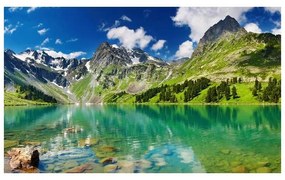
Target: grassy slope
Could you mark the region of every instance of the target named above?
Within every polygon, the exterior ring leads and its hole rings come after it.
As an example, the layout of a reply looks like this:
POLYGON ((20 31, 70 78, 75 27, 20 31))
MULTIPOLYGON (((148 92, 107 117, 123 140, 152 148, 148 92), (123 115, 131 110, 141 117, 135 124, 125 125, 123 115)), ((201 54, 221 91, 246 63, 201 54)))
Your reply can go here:
POLYGON ((14 106, 31 105, 49 105, 52 103, 49 103, 41 101, 34 101, 21 98, 18 93, 6 92, 4 92, 4 105, 7 106, 14 106))
POLYGON ((265 54, 267 42, 265 37, 250 33, 248 33, 240 38, 236 38, 233 36, 229 36, 225 38, 222 38, 217 42, 208 46, 202 55, 198 55, 187 61, 179 68, 174 71, 174 77, 165 83, 170 84, 180 83, 189 78, 193 78, 206 77, 216 81, 224 80, 231 77, 237 76, 252 81, 255 77, 259 77, 265 80, 266 78, 271 77, 281 78, 281 62, 280 53, 281 55, 280 41, 276 41, 277 37, 269 36, 276 44, 271 52, 267 56, 265 54))
MULTIPOLYGON (((254 82, 246 82, 240 84, 238 83, 230 86, 231 89, 234 85, 237 89, 237 93, 239 97, 240 98, 233 99, 231 96, 230 100, 226 100, 224 96, 219 102, 214 104, 263 104, 265 103, 259 101, 256 97, 253 97, 252 92, 252 87, 254 86, 254 82)), ((195 97, 192 101, 185 103, 184 100, 184 92, 175 95, 179 104, 206 104, 205 101, 208 89, 213 86, 217 86, 220 84, 218 83, 213 83, 206 89, 202 90, 199 96, 195 97)), ((134 103, 135 101, 135 97, 129 94, 127 94, 117 99, 117 102, 122 103, 134 103)), ((150 101, 144 104, 150 104, 157 103, 159 99, 159 94, 157 94, 157 95, 150 99, 150 101)), ((267 86, 267 83, 262 83, 263 88, 267 86)), ((209 103, 212 104, 214 103, 209 103)), ((266 103, 269 104, 271 103, 266 103)))

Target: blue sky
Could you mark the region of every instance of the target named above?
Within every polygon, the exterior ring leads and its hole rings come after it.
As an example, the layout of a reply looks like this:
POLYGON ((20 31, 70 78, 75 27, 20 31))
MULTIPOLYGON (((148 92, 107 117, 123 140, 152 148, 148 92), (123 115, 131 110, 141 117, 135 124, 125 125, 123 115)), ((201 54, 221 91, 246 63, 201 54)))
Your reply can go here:
POLYGON ((27 49, 49 49, 59 53, 69 55, 68 57, 86 58, 90 58, 101 43, 107 41, 111 43, 125 46, 129 48, 139 47, 152 55, 166 60, 184 57, 190 57, 198 42, 208 28, 229 15, 237 19, 239 23, 249 31, 258 33, 267 32, 271 32, 277 34, 281 34, 281 19, 280 8, 249 8, 245 7, 239 8, 197 8, 193 7, 187 8, 168 7, 154 8, 148 7, 118 8, 54 8, 35 8, 23 7, 25 8, 6 7, 4 11, 4 48, 13 50, 18 53, 27 49))

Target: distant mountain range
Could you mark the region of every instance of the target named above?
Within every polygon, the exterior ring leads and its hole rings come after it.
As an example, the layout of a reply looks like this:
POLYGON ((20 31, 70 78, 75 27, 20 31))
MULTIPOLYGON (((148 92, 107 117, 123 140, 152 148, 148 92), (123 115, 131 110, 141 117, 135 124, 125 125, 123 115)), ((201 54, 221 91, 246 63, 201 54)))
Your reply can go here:
POLYGON ((168 62, 150 55, 140 49, 128 49, 122 46, 112 45, 106 42, 102 43, 98 48, 92 58, 84 60, 74 59, 68 59, 60 57, 51 50, 27 50, 18 54, 9 49, 4 52, 4 75, 5 90, 11 92, 16 91, 17 87, 26 86, 32 86, 43 93, 52 97, 61 103, 99 103, 104 102, 113 95, 122 92, 126 93, 129 98, 134 95, 163 84, 178 84, 183 82, 187 79, 196 79, 200 77, 206 77, 214 81, 219 81, 238 76, 243 78, 246 81, 254 81, 257 76, 265 81, 270 77, 276 77, 281 78, 281 36, 268 33, 262 34, 249 33, 243 28, 239 24, 234 18, 229 16, 209 28, 201 39, 191 58, 184 58, 176 61, 168 62))

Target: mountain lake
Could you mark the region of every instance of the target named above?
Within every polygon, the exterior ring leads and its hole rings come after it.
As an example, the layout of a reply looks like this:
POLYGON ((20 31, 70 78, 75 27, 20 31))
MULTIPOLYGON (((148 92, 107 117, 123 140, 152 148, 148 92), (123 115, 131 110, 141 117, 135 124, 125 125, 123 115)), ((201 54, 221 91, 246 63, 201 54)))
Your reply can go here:
MULTIPOLYGON (((235 106, 201 105, 93 105, 87 106, 63 105, 61 106, 38 106, 16 107, 5 107, 4 122, 4 132, 5 152, 14 147, 32 147, 39 150, 40 154, 39 172, 48 173, 78 172, 91 173, 109 172, 114 173, 202 173, 206 172, 233 173, 243 172, 247 173, 272 172, 281 173, 281 105, 264 106, 260 105, 239 105, 235 106)), ((8 163, 8 159, 5 154, 5 173, 10 172, 8 163)))

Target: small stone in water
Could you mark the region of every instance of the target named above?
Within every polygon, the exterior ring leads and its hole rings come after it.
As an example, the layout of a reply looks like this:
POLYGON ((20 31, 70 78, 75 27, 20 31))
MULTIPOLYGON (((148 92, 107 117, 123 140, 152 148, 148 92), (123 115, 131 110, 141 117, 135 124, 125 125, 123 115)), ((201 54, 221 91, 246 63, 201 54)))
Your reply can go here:
POLYGON ((266 161, 262 162, 258 162, 257 164, 257 167, 267 167, 271 165, 271 163, 266 161))
POLYGON ((118 149, 112 146, 103 146, 99 148, 100 151, 105 152, 114 152, 118 151, 118 149))
POLYGON ((61 172, 61 170, 62 170, 60 166, 56 166, 54 169, 54 172, 59 173, 57 172, 61 172))
POLYGON ((130 161, 124 160, 122 160, 118 162, 118 166, 121 168, 120 171, 122 173, 133 173, 135 168, 134 163, 130 161))
POLYGON ((48 164, 47 168, 45 169, 48 171, 53 171, 53 170, 55 167, 55 165, 53 164, 48 164))
POLYGON ((229 164, 233 167, 235 167, 241 165, 241 162, 237 161, 234 161, 229 164))
POLYGON ((157 166, 162 167, 160 166, 165 166, 166 164, 165 160, 162 158, 156 158, 154 159, 156 163, 154 164, 157 166))
POLYGON ((113 164, 117 162, 117 160, 116 159, 112 157, 107 157, 109 158, 105 158, 101 160, 100 159, 100 163, 104 164, 102 165, 105 166, 109 164, 113 164))
POLYGON ((78 166, 78 163, 74 160, 70 160, 72 161, 67 161, 67 162, 63 164, 63 168, 66 169, 68 169, 78 166))
POLYGON ((117 165, 111 164, 104 167, 104 172, 107 173, 112 173, 117 172, 115 171, 119 169, 119 167, 117 165))
POLYGON ((75 167, 69 170, 65 171, 67 173, 81 173, 85 172, 85 171, 90 169, 91 164, 90 163, 86 163, 86 164, 81 165, 77 167, 75 167))
POLYGON ((227 155, 231 153, 232 152, 228 149, 224 149, 220 151, 222 152, 220 153, 227 155))
POLYGON ((234 168, 232 168, 232 172, 235 173, 244 173, 248 172, 248 171, 245 166, 241 165, 239 166, 238 166, 234 168))
POLYGON ((152 166, 151 162, 144 159, 142 160, 140 160, 139 163, 142 169, 148 169, 152 167, 152 166))
POLYGON ((272 171, 272 169, 268 167, 261 167, 255 170, 257 171, 255 172, 260 173, 271 173, 272 171))

